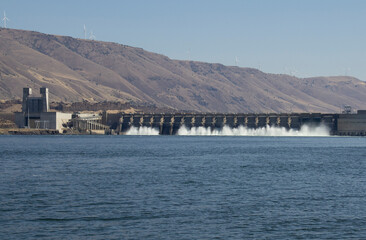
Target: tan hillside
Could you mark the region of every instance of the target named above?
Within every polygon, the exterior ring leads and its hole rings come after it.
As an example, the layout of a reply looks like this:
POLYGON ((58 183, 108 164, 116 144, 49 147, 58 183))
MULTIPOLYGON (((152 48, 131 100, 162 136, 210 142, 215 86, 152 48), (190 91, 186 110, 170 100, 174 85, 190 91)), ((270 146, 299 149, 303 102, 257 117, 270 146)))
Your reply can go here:
POLYGON ((282 112, 295 111, 338 112, 341 106, 345 104, 350 105, 356 109, 365 109, 366 95, 366 83, 351 77, 321 77, 302 79, 286 75, 268 74, 255 69, 234 67, 200 62, 172 60, 165 56, 149 52, 144 50, 115 43, 76 39, 70 37, 50 35, 28 31, 9 29, 0 29, 0 100, 21 98, 22 87, 33 87, 35 94, 41 86, 49 87, 51 101, 75 102, 86 101, 94 102, 107 101, 116 101, 161 107, 170 107, 180 110, 189 110, 209 112, 282 112))

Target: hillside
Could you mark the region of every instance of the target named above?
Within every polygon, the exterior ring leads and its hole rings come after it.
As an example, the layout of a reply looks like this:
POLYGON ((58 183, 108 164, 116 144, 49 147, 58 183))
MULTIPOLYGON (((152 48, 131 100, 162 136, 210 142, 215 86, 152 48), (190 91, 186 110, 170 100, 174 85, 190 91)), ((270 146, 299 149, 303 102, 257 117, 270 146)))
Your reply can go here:
POLYGON ((110 101, 175 108, 181 110, 191 110, 209 112, 286 112, 291 111, 339 112, 340 106, 347 104, 356 109, 364 109, 366 100, 366 83, 351 77, 317 77, 303 79, 281 74, 268 74, 252 68, 243 68, 200 62, 172 60, 165 56, 149 52, 141 49, 114 43, 77 39, 69 37, 43 34, 36 32, 0 28, 0 100, 16 99, 21 97, 23 87, 33 87, 35 94, 41 86, 49 87, 51 101, 76 102, 87 101, 91 102, 110 101))

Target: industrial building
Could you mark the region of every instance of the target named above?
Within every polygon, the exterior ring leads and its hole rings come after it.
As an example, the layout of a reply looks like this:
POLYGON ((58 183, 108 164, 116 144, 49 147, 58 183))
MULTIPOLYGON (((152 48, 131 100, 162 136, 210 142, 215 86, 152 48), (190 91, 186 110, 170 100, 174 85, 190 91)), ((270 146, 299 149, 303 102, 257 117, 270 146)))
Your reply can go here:
POLYGON ((50 112, 49 109, 48 88, 42 87, 44 88, 40 88, 40 97, 34 96, 32 94, 32 88, 23 88, 22 112, 15 112, 15 123, 21 128, 49 129, 61 130, 67 123, 72 117, 72 113, 50 112))
POLYGON ((109 126, 102 124, 102 118, 103 117, 98 114, 84 113, 78 113, 78 112, 73 114, 72 119, 72 127, 80 131, 90 131, 94 133, 105 133, 107 129, 108 130, 110 129, 109 126))

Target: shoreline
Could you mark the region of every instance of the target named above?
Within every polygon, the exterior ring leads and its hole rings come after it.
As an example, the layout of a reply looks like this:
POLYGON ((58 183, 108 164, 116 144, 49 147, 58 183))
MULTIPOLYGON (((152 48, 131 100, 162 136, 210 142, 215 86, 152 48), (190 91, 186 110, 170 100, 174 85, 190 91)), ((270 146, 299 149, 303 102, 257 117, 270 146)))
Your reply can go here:
POLYGON ((60 132, 59 130, 53 129, 37 129, 17 128, 0 128, 0 135, 105 135, 104 129, 103 131, 100 131, 96 130, 84 132, 74 131, 60 132))
POLYGON ((58 130, 52 129, 35 129, 17 128, 0 128, 0 135, 56 135, 60 134, 58 130))

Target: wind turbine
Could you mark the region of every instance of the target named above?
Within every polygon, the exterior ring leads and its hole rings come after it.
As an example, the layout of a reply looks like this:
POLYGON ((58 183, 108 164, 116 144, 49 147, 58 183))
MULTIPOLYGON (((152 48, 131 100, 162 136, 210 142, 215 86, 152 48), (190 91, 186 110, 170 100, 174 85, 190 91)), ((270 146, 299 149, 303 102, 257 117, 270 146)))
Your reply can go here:
POLYGON ((91 30, 89 39, 91 40, 95 40, 96 39, 94 33, 93 35, 93 30, 92 32, 91 30))
POLYGON ((237 55, 235 58, 235 63, 237 67, 239 62, 237 55))
POLYGON ((86 36, 87 33, 86 32, 86 27, 84 23, 84 39, 88 38, 86 36))
POLYGON ((348 76, 349 72, 351 69, 352 68, 348 67, 346 68, 345 69, 345 76, 348 76))
POLYGON ((188 61, 192 60, 191 59, 191 50, 189 48, 187 51, 188 57, 188 61))
POLYGON ((4 15, 3 19, 2 19, 4 24, 4 28, 7 28, 7 24, 6 26, 7 21, 9 21, 11 20, 7 18, 6 15, 5 11, 4 10, 4 15))

